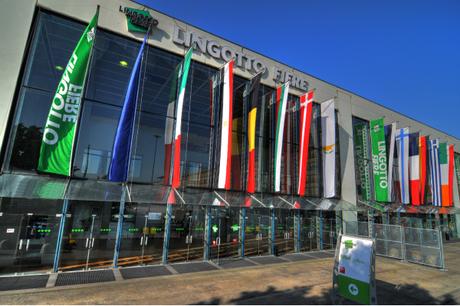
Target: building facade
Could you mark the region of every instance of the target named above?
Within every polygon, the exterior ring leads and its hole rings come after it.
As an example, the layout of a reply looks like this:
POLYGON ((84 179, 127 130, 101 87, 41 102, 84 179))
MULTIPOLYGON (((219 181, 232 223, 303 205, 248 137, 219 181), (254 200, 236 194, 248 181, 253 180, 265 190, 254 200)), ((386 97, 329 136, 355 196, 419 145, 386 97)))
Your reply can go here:
POLYGON ((453 185, 453 207, 441 208, 430 205, 430 194, 426 195, 428 204, 421 207, 400 204, 396 198, 381 212, 372 208, 372 202, 363 198, 359 172, 371 165, 370 158, 357 157, 354 127, 359 124, 368 125, 370 120, 383 117, 386 125, 396 121, 399 128, 406 127, 455 146, 455 151, 460 153, 460 140, 350 92, 161 13, 127 0, 95 0, 73 1, 49 0, 17 0, 3 3, 1 13, 3 27, 0 37, 4 44, 0 51, 4 62, 0 71, 0 137, 1 157, 0 194, 0 274, 59 271, 197 260, 218 260, 222 258, 274 254, 332 248, 337 234, 344 222, 355 222, 362 219, 418 227, 441 227, 449 239, 460 237, 459 186, 455 174, 453 185), (82 105, 71 178, 43 174, 36 171, 43 130, 56 87, 75 45, 94 12, 100 3, 99 24, 82 105), (144 34, 134 31, 128 26, 125 8, 143 9, 158 22, 149 38, 141 73, 140 108, 137 117, 128 184, 110 183, 107 177, 115 133, 131 71, 144 34), (235 59, 233 116, 232 177, 230 191, 216 189, 217 162, 215 136, 218 129, 210 100, 210 79, 231 58, 235 59), (170 89, 175 70, 188 48, 194 44, 195 48, 186 93, 182 125, 181 188, 173 191, 165 177, 168 161, 168 126, 176 120, 167 107, 171 101, 170 89), (336 199, 322 199, 322 156, 320 103, 335 97, 336 117, 336 199), (244 96, 245 83, 263 70, 259 96, 260 112, 256 124, 256 194, 246 194, 247 137, 245 125, 247 113, 244 96), (305 197, 296 197, 299 137, 299 97, 309 89, 315 89, 305 197), (273 193, 274 109, 276 87, 287 80, 291 82, 286 119, 280 193, 273 193), (179 198, 175 205, 166 205, 171 191, 179 198), (251 206, 244 206, 250 196, 251 206))

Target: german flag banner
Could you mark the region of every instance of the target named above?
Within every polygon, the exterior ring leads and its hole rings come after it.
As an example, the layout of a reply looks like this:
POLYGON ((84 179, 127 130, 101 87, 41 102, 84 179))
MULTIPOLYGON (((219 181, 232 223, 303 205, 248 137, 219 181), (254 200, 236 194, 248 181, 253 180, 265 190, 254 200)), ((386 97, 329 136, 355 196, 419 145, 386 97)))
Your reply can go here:
POLYGON ((248 102, 249 108, 247 130, 248 128, 248 155, 247 188, 246 188, 248 193, 254 193, 256 181, 255 176, 255 167, 256 135, 256 129, 257 109, 259 96, 259 92, 260 82, 262 74, 259 73, 248 83, 245 92, 245 97, 248 97, 249 101, 248 102))

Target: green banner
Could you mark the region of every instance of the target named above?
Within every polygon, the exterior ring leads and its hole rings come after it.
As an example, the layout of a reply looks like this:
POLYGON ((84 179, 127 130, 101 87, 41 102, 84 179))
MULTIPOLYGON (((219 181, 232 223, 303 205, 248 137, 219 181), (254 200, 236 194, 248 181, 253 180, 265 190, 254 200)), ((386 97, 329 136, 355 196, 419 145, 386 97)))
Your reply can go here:
POLYGON ((90 55, 93 48, 98 18, 98 10, 95 15, 85 30, 72 54, 70 59, 64 71, 55 94, 52 101, 50 110, 44 130, 40 151, 40 155, 37 170, 44 172, 70 176, 74 141, 80 109, 81 100, 83 93, 85 81, 89 64, 90 55))
POLYGON ((369 148, 368 143, 369 135, 367 125, 366 123, 359 123, 354 125, 353 130, 354 128, 354 145, 357 165, 357 169, 359 178, 358 194, 361 196, 362 200, 367 201, 371 200, 370 172, 369 165, 369 148))
POLYGON ((459 195, 460 197, 460 154, 456 153, 454 153, 454 163, 456 176, 458 188, 459 195))
POLYGON ((388 180, 386 144, 385 139, 384 126, 384 122, 382 117, 381 119, 371 120, 370 123, 370 132, 372 147, 372 156, 373 170, 374 182, 375 200, 381 202, 388 202, 388 180))

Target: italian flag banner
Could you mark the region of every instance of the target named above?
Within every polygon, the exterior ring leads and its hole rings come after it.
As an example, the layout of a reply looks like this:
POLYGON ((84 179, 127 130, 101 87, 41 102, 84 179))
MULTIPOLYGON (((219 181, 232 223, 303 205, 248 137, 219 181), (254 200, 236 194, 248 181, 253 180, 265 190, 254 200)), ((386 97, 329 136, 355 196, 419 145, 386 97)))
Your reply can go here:
POLYGON ((276 97, 277 114, 276 119, 275 149, 274 178, 274 192, 280 192, 281 172, 281 159, 283 143, 284 130, 286 110, 287 102, 289 87, 289 82, 288 82, 277 88, 276 97))
POLYGON ((376 201, 383 202, 388 202, 388 177, 386 145, 385 139, 384 124, 383 118, 378 119, 370 121, 370 131, 372 147, 371 149, 372 153, 373 172, 374 178, 374 185, 375 197, 376 201))
POLYGON ((177 98, 176 109, 176 120, 174 132, 174 157, 173 166, 172 187, 177 189, 180 185, 180 178, 181 144, 181 128, 183 108, 185 93, 187 82, 188 75, 190 68, 191 61, 193 53, 193 48, 190 48, 185 55, 184 61, 180 65, 177 76, 179 87, 177 98))
POLYGON ((439 160, 441 176, 441 202, 442 206, 451 206, 453 198, 453 188, 450 187, 453 182, 453 169, 451 169, 450 165, 452 158, 450 158, 451 153, 453 153, 453 150, 450 150, 450 146, 447 145, 447 143, 439 143, 439 160))
POLYGON ((363 201, 370 201, 372 198, 371 191, 370 172, 369 165, 368 161, 370 152, 368 143, 369 135, 368 131, 367 124, 363 123, 359 123, 354 125, 354 141, 355 153, 358 167, 359 185, 360 193, 363 201))
POLYGON ((37 170, 44 172, 68 176, 71 176, 71 168, 75 138, 78 120, 80 112, 80 107, 91 54, 94 44, 98 18, 99 8, 95 15, 87 26, 71 56, 69 61, 64 71, 52 101, 50 111, 44 129, 37 170))

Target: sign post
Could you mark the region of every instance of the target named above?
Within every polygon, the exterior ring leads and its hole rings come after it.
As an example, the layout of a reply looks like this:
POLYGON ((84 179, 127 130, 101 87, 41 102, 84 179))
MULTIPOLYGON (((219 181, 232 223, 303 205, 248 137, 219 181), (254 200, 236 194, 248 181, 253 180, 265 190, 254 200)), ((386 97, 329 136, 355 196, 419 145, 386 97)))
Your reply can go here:
POLYGON ((375 277, 375 240, 373 239, 347 235, 341 235, 338 240, 335 255, 335 260, 333 274, 333 287, 334 293, 342 298, 362 304, 377 304, 375 277))

